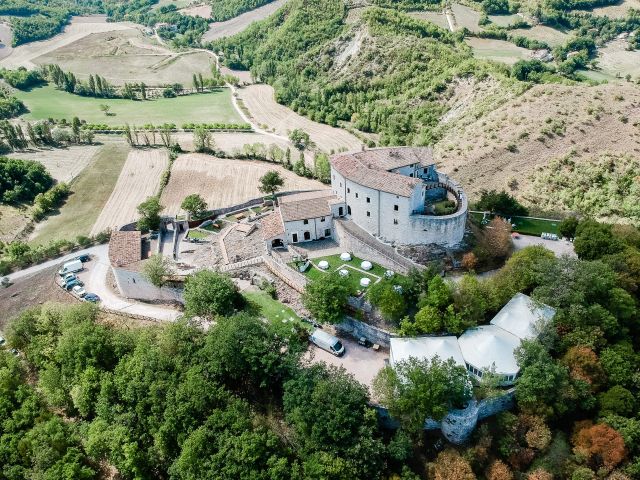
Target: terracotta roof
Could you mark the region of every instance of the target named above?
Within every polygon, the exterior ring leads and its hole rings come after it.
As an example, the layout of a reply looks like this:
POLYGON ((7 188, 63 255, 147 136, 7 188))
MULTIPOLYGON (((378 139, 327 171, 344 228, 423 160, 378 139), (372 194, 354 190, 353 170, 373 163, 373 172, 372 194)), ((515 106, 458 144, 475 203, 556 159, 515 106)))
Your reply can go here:
POLYGON ((109 245, 109 257, 111 265, 119 267, 125 266, 140 261, 142 256, 141 231, 118 231, 111 234, 109 245))
POLYGON ((364 163, 358 158, 352 154, 344 154, 335 156, 331 160, 331 165, 342 175, 349 180, 366 187, 410 198, 416 186, 421 185, 421 180, 403 175, 388 172, 383 169, 379 168, 380 164, 364 163))
POLYGON ((279 198, 281 218, 284 222, 316 218, 326 216, 331 216, 331 210, 328 202, 338 197, 329 190, 323 190, 321 191, 309 192, 285 196, 279 198))
POLYGON ((264 240, 268 240, 278 236, 284 234, 285 232, 280 213, 277 211, 263 218, 261 223, 262 235, 264 240))
POLYGON ((352 156, 356 157, 359 161, 368 167, 374 169, 387 171, 410 165, 417 164, 427 166, 433 164, 433 152, 431 147, 383 147, 381 148, 374 148, 352 153, 352 156))

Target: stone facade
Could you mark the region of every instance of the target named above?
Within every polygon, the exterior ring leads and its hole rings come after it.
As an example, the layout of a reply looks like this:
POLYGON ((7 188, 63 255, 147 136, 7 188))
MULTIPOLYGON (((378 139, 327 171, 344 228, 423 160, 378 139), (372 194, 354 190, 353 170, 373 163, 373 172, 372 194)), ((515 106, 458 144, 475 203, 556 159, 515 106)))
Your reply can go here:
POLYGON ((390 332, 362 322, 347 316, 342 323, 336 325, 336 331, 340 334, 345 334, 357 338, 364 337, 371 343, 380 345, 386 348, 390 348, 390 332))

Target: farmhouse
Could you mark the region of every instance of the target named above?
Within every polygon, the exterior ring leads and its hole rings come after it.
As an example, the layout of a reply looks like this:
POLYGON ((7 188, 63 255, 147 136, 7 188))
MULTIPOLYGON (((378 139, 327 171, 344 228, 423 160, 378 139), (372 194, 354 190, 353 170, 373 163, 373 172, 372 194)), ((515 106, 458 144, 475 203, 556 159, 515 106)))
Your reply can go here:
POLYGON ((489 324, 472 328, 466 331, 457 339, 450 336, 440 337, 392 338, 390 342, 390 359, 392 365, 410 357, 421 359, 431 359, 437 356, 444 360, 453 359, 456 364, 465 367, 469 373, 480 380, 485 372, 490 371, 501 376, 503 385, 510 385, 514 383, 519 371, 515 356, 515 350, 519 347, 522 340, 537 338, 543 326, 551 320, 555 314, 555 310, 549 306, 535 302, 525 294, 518 293, 499 311, 489 324))
POLYGON ((333 219, 344 217, 384 242, 407 245, 432 243, 447 246, 454 246, 461 242, 464 234, 467 215, 467 199, 462 189, 445 175, 436 171, 430 148, 395 147, 372 149, 337 155, 331 159, 331 190, 304 193, 280 197, 280 207, 270 216, 263 220, 263 236, 268 249, 288 244, 335 237, 333 219))

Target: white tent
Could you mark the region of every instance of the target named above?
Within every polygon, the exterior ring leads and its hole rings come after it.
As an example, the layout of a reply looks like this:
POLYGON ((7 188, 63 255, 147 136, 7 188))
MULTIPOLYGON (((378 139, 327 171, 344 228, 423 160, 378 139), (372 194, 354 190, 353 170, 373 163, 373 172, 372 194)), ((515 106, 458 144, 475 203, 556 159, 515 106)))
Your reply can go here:
POLYGON ((529 297, 519 292, 500 310, 490 323, 499 327, 516 336, 521 339, 532 339, 537 337, 540 333, 539 328, 551 320, 555 314, 555 309, 549 306, 535 302, 529 297))
POLYGON ((520 345, 520 338, 495 325, 485 325, 466 330, 458 339, 460 350, 470 372, 479 377, 483 376, 482 371, 495 369, 496 374, 504 375, 507 381, 513 381, 519 370, 513 351, 520 345))
POLYGON ((437 356, 444 361, 452 358, 456 364, 464 367, 465 363, 455 336, 444 336, 442 337, 424 337, 402 338, 391 337, 390 342, 390 363, 392 367, 397 363, 408 359, 414 357, 420 360, 425 359, 431 359, 437 356))

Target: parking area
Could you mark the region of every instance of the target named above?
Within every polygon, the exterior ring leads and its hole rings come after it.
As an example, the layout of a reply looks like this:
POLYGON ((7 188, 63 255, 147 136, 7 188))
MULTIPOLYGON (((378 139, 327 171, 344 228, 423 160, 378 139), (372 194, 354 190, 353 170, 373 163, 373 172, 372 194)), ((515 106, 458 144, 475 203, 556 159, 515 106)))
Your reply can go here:
POLYGON ((550 250, 558 257, 565 255, 575 257, 576 255, 574 250, 573 243, 566 240, 547 240, 537 236, 523 235, 519 235, 519 238, 513 238, 514 247, 516 251, 520 250, 528 246, 537 245, 541 245, 550 250))
POLYGON ((378 372, 385 366, 385 362, 389 359, 389 352, 383 350, 375 351, 371 348, 367 348, 360 346, 357 342, 341 337, 340 340, 343 344, 345 348, 345 354, 341 357, 337 357, 326 351, 311 344, 310 345, 305 358, 311 360, 312 363, 324 362, 327 364, 345 368, 346 371, 354 376, 356 380, 365 385, 371 390, 373 380, 378 372))

